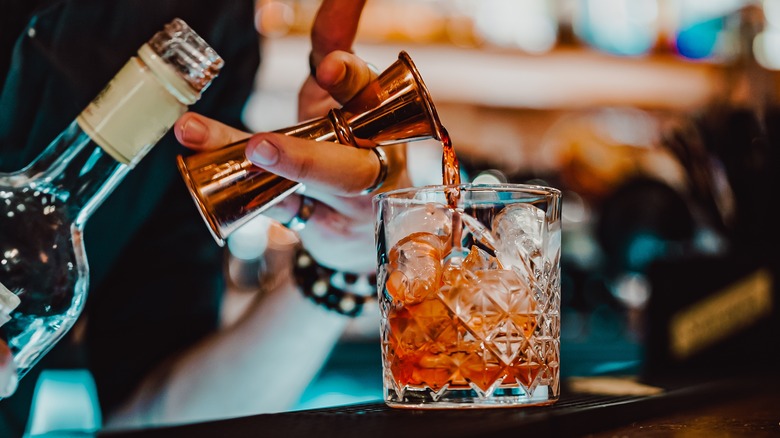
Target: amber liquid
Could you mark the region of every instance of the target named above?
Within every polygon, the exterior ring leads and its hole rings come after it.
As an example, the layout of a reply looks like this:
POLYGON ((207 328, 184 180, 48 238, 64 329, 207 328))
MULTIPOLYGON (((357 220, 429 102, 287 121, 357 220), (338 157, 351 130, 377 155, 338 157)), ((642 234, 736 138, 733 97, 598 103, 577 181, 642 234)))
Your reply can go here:
MULTIPOLYGON (((459 186, 461 181, 460 174, 459 162, 450 137, 448 131, 443 127, 441 127, 442 159, 442 171, 444 190, 449 208, 457 208, 460 192, 459 186)), ((460 241, 462 233, 462 227, 459 216, 455 215, 453 218, 451 247, 457 250, 460 248, 460 241)))
MULTIPOLYGON (((443 185, 448 186, 457 186, 461 183, 460 174, 459 162, 447 130, 441 127, 442 159, 442 165, 443 185)), ((456 208, 460 190, 456 187, 448 187, 446 190, 448 205, 452 208, 456 208)))

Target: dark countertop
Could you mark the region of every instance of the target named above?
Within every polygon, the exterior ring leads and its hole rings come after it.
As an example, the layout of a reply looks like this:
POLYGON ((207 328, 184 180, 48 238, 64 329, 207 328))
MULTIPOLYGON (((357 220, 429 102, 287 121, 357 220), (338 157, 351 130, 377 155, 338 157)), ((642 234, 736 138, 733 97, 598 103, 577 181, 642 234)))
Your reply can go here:
POLYGON ((586 436, 596 438, 619 436, 729 436, 780 436, 780 385, 778 381, 761 379, 755 378, 664 385, 661 394, 645 395, 595 395, 564 388, 561 398, 555 405, 542 407, 448 410, 421 410, 391 409, 380 402, 253 416, 179 426, 98 433, 98 437, 111 438, 160 437, 283 437, 287 438, 304 437, 369 437, 374 438, 408 436, 423 433, 430 436, 461 437, 480 437, 501 434, 543 434, 547 436, 586 436))

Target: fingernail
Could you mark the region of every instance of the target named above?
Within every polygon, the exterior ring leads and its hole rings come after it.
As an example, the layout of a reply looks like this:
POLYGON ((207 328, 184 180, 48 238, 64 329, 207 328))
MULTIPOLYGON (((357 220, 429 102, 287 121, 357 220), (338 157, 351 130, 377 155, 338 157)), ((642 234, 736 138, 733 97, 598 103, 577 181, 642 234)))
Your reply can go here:
POLYGON ((192 118, 186 121, 182 129, 182 138, 185 142, 198 144, 202 143, 206 140, 207 136, 207 127, 202 123, 196 119, 192 118))
POLYGON ((335 79, 333 81, 334 85, 340 83, 345 80, 346 76, 347 76, 348 66, 347 64, 342 62, 340 65, 341 68, 337 70, 337 75, 335 79))
POLYGON ((247 159, 257 165, 264 166, 272 165, 277 163, 279 159, 279 152, 276 146, 266 140, 262 140, 256 143, 248 145, 246 152, 247 159))

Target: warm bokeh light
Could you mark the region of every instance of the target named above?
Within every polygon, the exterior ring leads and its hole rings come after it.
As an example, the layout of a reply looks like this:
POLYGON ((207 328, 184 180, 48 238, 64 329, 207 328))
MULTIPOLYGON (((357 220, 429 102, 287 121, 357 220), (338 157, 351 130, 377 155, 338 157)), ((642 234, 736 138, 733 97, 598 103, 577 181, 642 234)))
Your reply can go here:
POLYGON ((658 36, 658 0, 582 0, 574 22, 577 35, 589 44, 599 49, 609 53, 632 56, 644 54, 651 50, 656 43, 658 36))
POLYGON ((523 2, 519 2, 512 0, 483 0, 473 10, 476 31, 480 33, 487 42, 503 47, 518 48, 530 53, 542 53, 548 51, 555 45, 557 38, 557 24, 554 12, 554 4, 544 0, 527 0, 523 2))
POLYGON ((762 4, 766 25, 765 30, 758 35, 753 43, 753 51, 757 61, 765 68, 772 70, 780 70, 780 0, 764 0, 762 4))
POLYGON ((255 14, 255 27, 260 34, 267 37, 277 37, 285 35, 291 31, 295 18, 294 10, 289 4, 279 1, 272 1, 262 0, 258 2, 255 14))
POLYGON ((769 25, 776 27, 780 27, 780 0, 763 0, 762 5, 764 13, 765 18, 769 25))
POLYGON ((773 27, 759 34, 753 41, 753 51, 757 61, 761 65, 765 68, 772 70, 780 70, 780 28, 773 27))

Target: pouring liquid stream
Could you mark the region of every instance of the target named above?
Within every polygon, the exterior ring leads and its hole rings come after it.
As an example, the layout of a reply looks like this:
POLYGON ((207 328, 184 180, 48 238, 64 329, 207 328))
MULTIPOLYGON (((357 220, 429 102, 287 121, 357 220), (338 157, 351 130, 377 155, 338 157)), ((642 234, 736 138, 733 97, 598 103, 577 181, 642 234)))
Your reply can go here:
MULTIPOLYGON (((450 137, 448 131, 443 127, 441 127, 442 161, 442 167, 443 185, 446 186, 445 193, 448 205, 453 210, 457 209, 461 190, 457 187, 461 184, 459 162, 450 137)), ((468 253, 465 249, 461 248, 462 226, 461 218, 459 214, 453 214, 452 221, 452 251, 450 256, 468 253)))

